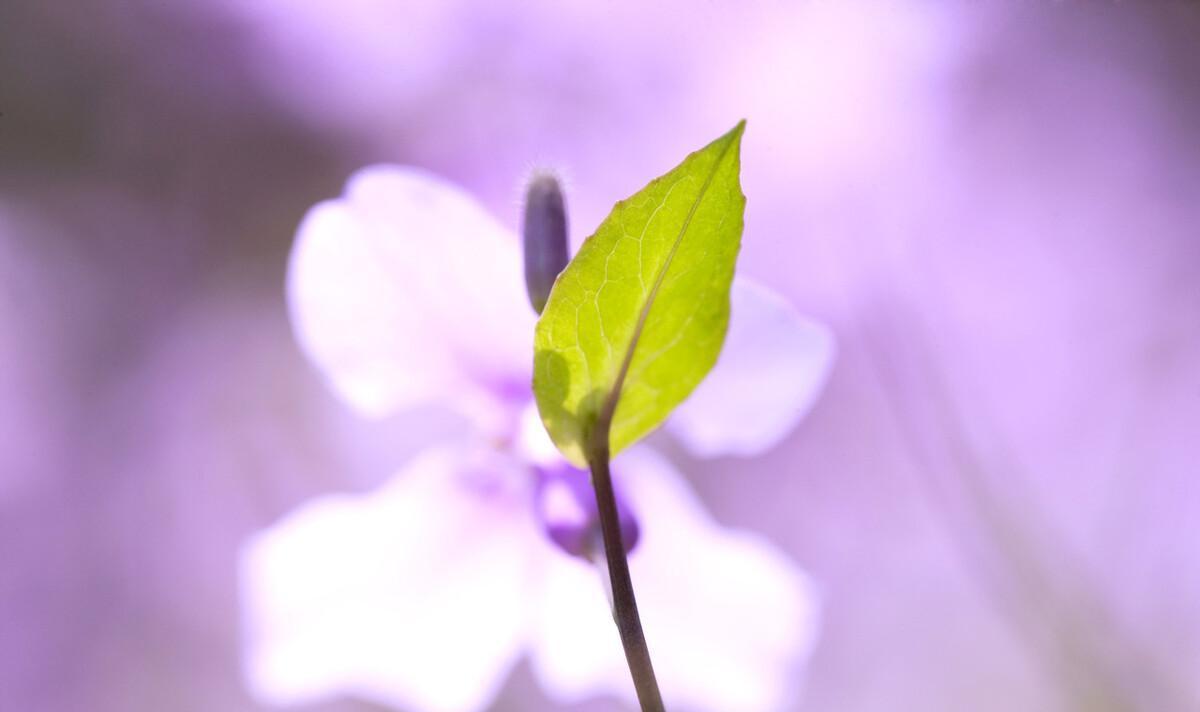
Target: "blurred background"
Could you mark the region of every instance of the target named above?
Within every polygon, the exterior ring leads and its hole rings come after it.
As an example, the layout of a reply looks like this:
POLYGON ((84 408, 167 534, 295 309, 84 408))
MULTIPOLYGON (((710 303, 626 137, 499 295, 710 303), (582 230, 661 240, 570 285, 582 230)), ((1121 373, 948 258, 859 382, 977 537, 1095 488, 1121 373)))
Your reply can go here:
MULTIPOLYGON (((57 712, 259 710, 241 684, 235 562, 243 538, 317 493, 368 488, 392 472, 439 427, 436 419, 363 424, 334 400, 292 341, 282 287, 295 225, 314 201, 336 196, 352 171, 375 161, 421 165, 463 185, 515 230, 523 179, 538 165, 566 175, 573 238, 580 241, 619 200, 745 116, 744 185, 749 200, 741 268, 835 330, 840 356, 822 401, 781 448, 754 460, 695 461, 665 442, 720 522, 766 534, 815 577, 825 596, 824 624, 800 709, 836 712, 1068 710, 1173 712, 1200 709, 1200 88, 1200 7, 1196 2, 667 2, 643 4, 365 0, 76 0, 0 2, 0 709, 57 712)), ((553 709, 522 665, 497 702, 496 710, 553 709)), ((369 707, 347 700, 311 712, 362 712, 369 707)), ((578 709, 614 709, 603 699, 578 709)))

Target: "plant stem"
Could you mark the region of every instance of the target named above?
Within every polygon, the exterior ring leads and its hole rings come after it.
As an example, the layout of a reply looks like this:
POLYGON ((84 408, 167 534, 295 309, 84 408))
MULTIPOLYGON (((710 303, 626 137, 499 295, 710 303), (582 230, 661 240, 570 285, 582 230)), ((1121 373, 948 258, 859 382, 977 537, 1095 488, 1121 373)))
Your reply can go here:
POLYGON ((604 427, 602 438, 593 438, 589 462, 596 497, 608 571, 612 590, 613 613, 642 712, 665 712, 640 620, 623 543, 609 464, 608 428, 604 427))

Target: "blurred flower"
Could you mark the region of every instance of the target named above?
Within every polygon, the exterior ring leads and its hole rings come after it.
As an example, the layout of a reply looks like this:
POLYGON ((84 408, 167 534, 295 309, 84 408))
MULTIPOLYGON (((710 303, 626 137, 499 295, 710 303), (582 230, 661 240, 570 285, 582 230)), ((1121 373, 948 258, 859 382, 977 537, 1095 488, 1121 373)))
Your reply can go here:
MULTIPOLYGON (((381 417, 426 404, 446 405, 472 424, 473 437, 429 448, 373 494, 321 497, 255 537, 242 552, 243 595, 248 627, 248 678, 257 695, 273 703, 296 703, 341 694, 422 710, 476 710, 486 707, 524 651, 546 692, 563 702, 606 693, 634 701, 620 642, 604 599, 606 582, 587 558, 597 547, 595 518, 584 473, 571 467, 554 451, 538 419, 530 388, 534 316, 524 294, 518 241, 463 192, 429 175, 405 168, 374 167, 355 175, 342 199, 315 206, 300 228, 290 267, 289 298, 298 340, 338 393, 365 415, 381 417)), ((634 544, 630 564, 664 697, 675 707, 702 710, 773 710, 790 699, 816 634, 816 601, 809 579, 780 552, 757 536, 718 527, 670 464, 641 446, 614 462, 615 483, 634 544)), ((720 363, 667 425, 696 455, 753 454, 773 446, 811 406, 832 363, 833 339, 824 327, 799 317, 784 301, 760 287, 736 282, 730 331, 720 363)))

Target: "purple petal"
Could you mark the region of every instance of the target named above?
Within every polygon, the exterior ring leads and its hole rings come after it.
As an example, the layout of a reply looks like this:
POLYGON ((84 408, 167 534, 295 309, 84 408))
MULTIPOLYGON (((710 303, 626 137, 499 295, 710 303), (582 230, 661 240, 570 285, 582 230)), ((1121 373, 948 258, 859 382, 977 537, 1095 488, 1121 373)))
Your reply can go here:
POLYGON ((467 712, 484 708, 494 696, 520 652, 527 627, 528 586, 540 540, 528 514, 528 489, 523 470, 510 472, 502 460, 473 461, 439 450, 420 457, 382 489, 364 496, 336 496, 317 499, 254 538, 243 551, 241 574, 247 634, 247 677, 256 696, 271 704, 299 704, 342 695, 357 696, 389 706, 448 712, 467 712))
MULTIPOLYGON (((768 712, 785 708, 793 700, 799 675, 815 641, 818 606, 809 579, 779 551, 756 535, 721 528, 712 521, 680 475, 668 463, 641 448, 618 458, 616 476, 640 516, 641 541, 629 560, 646 635, 667 707, 700 711, 768 712)), ((633 702, 634 695, 623 653, 597 571, 567 556, 547 559, 544 590, 531 651, 534 671, 552 697, 568 702, 610 693, 633 702)))
POLYGON ((479 393, 499 393, 513 384, 528 383, 534 317, 525 298, 517 240, 463 191, 426 173, 403 167, 375 166, 360 171, 349 182, 344 197, 314 206, 300 226, 289 269, 288 294, 295 331, 308 354, 346 399, 368 415, 385 415, 421 403, 472 400, 479 393))
POLYGON ((667 425, 696 456, 756 455, 776 445, 813 406, 831 370, 835 351, 834 337, 827 328, 798 314, 783 298, 766 288, 745 280, 735 280, 731 294, 732 308, 728 334, 720 358, 710 374, 672 416, 667 425))

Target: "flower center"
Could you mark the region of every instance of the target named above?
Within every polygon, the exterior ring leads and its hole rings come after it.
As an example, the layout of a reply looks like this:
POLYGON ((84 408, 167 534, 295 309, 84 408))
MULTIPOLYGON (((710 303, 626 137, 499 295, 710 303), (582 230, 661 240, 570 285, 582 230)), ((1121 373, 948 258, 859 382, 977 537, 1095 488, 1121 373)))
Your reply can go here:
MULTIPOLYGON (((543 528, 552 542, 568 554, 593 562, 604 554, 598 511, 587 473, 562 462, 557 464, 537 466, 536 511, 543 528)), ((635 548, 641 534, 635 515, 617 491, 617 506, 623 545, 627 554, 635 548)))

